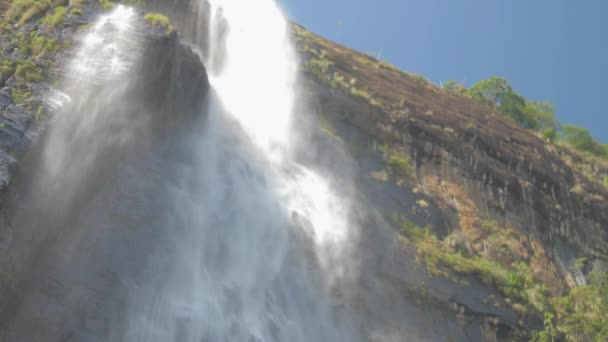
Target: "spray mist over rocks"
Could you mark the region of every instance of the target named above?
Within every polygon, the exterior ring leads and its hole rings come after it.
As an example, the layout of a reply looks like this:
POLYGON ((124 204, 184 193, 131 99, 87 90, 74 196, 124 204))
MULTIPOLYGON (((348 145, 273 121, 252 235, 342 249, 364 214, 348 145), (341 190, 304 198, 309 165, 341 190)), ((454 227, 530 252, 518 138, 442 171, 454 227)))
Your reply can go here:
MULTIPOLYGON (((9 334, 15 340, 52 341, 71 336, 79 341, 195 341, 357 341, 352 322, 333 300, 335 287, 346 271, 347 242, 355 237, 349 222, 349 202, 339 197, 321 174, 297 161, 294 154, 297 129, 293 127, 296 98, 297 59, 289 40, 287 23, 275 1, 199 1, 210 13, 210 20, 200 23, 195 12, 187 22, 202 26, 186 28, 188 32, 199 32, 190 43, 200 54, 192 54, 209 72, 209 87, 184 85, 189 69, 184 67, 161 68, 150 61, 140 18, 134 9, 121 5, 101 16, 84 37, 67 70, 67 78, 53 100, 59 111, 41 148, 28 206, 37 208, 35 218, 23 211, 15 220, 17 225, 37 228, 44 219, 46 232, 40 237, 44 258, 36 279, 14 318, 9 334), (181 94, 193 88, 201 93, 194 97, 207 100, 191 110, 199 114, 176 121, 187 108, 148 104, 162 94, 181 94), (167 90, 156 84, 154 69, 169 70, 167 90), (43 321, 36 318, 40 307, 48 307, 60 320, 43 321), (207 32, 206 45, 197 44, 201 32, 207 32), (59 289, 49 293, 48 286, 59 289)), ((167 40, 159 40, 156 51, 163 51, 167 40)))

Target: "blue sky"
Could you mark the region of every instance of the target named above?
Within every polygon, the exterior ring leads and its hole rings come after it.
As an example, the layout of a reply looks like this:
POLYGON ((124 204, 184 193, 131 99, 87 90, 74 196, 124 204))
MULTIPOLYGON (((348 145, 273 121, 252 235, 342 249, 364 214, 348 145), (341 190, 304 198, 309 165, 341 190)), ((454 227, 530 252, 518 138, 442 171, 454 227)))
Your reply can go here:
POLYGON ((606 107, 608 74, 608 0, 573 1, 569 0, 291 0, 281 0, 282 5, 290 18, 325 37, 361 51, 376 55, 406 71, 422 74, 436 83, 453 79, 470 86, 479 80, 494 76, 504 76, 519 93, 532 100, 548 100, 555 104, 557 117, 561 121, 587 127, 601 142, 608 143, 608 111, 606 107))

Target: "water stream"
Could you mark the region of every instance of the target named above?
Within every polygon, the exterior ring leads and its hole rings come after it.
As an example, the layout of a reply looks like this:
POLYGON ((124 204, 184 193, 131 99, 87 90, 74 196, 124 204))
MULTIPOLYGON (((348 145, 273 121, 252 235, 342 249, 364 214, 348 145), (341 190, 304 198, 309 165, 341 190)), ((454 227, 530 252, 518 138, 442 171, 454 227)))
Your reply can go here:
POLYGON ((335 283, 345 273, 345 251, 350 232, 348 201, 335 194, 330 183, 317 171, 299 163, 293 155, 298 128, 293 126, 297 61, 288 37, 287 22, 273 0, 247 1, 214 0, 209 3, 210 19, 199 32, 208 32, 208 47, 193 41, 210 74, 211 90, 198 118, 166 135, 149 128, 151 119, 137 100, 131 97, 136 67, 142 60, 142 40, 135 11, 122 5, 100 18, 84 38, 68 70, 66 81, 52 100, 60 109, 40 152, 35 175, 15 225, 36 227, 41 233, 34 242, 22 240, 21 245, 44 245, 44 262, 36 264, 35 276, 7 337, 12 341, 354 341, 352 323, 338 308, 332 294, 335 283))

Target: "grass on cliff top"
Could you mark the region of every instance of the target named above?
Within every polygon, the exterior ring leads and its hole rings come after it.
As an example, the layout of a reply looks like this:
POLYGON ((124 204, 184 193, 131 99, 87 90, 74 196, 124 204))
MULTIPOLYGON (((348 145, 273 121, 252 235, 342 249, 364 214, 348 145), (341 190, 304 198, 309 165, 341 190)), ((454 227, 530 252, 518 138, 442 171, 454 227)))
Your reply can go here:
POLYGON ((9 8, 5 13, 4 17, 9 22, 13 22, 20 26, 26 23, 32 19, 46 12, 50 9, 62 4, 65 3, 65 0, 13 0, 9 8))
POLYGON ((63 6, 57 6, 52 13, 50 12, 46 15, 42 22, 43 25, 50 27, 56 27, 63 23, 66 15, 67 13, 67 8, 63 6))
POLYGON ((175 29, 171 24, 169 18, 166 16, 162 14, 158 13, 148 13, 144 15, 144 20, 153 25, 157 25, 162 27, 169 31, 169 32, 173 32, 175 29))

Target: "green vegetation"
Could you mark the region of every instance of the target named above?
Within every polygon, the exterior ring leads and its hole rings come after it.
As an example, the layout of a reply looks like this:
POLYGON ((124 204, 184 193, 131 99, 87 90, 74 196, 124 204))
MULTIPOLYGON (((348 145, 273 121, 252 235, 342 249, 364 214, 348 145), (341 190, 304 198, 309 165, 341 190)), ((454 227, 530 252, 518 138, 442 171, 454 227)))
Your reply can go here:
POLYGON ((15 71, 15 75, 19 78, 23 79, 28 82, 37 82, 41 81, 43 77, 41 68, 34 63, 28 60, 27 60, 17 62, 17 66, 15 71))
POLYGON ((575 184, 570 190, 570 192, 578 195, 582 195, 584 192, 584 190, 581 184, 575 184))
POLYGON ((587 129, 571 125, 564 125, 558 135, 559 142, 560 141, 567 144, 581 151, 584 151, 599 157, 608 159, 608 144, 601 144, 595 140, 587 129))
POLYGON ((442 88, 448 91, 454 92, 462 95, 466 94, 467 90, 463 85, 458 82, 454 80, 449 80, 451 81, 448 81, 442 85, 442 88))
MULTIPOLYGON (((606 341, 608 337, 608 275, 598 271, 592 271, 586 276, 590 284, 575 288, 566 295, 551 296, 544 285, 536 284, 530 268, 525 262, 517 261, 508 266, 477 255, 470 255, 466 249, 453 242, 455 239, 451 234, 443 240, 438 239, 429 228, 421 228, 408 220, 400 218, 396 222, 400 228, 404 243, 415 245, 417 252, 417 260, 424 262, 429 273, 436 276, 450 277, 456 275, 474 276, 484 283, 497 289, 506 297, 506 301, 513 309, 521 314, 543 315, 545 329, 533 333, 532 341, 544 342, 565 341, 606 341)), ((572 265, 580 268, 585 264, 585 258, 579 258, 572 265)), ((484 221, 483 225, 495 231, 495 221, 484 221)))
POLYGON ((555 119, 555 110, 552 104, 548 102, 529 101, 513 90, 511 86, 504 78, 492 77, 488 79, 480 81, 468 90, 454 81, 447 82, 444 87, 445 89, 468 95, 483 105, 494 110, 503 116, 508 118, 522 127, 538 132, 543 137, 550 142, 555 142, 568 145, 580 151, 603 158, 608 160, 608 145, 597 142, 587 129, 571 125, 564 125, 555 119))
POLYGON ((37 57, 47 55, 47 54, 52 55, 56 54, 59 48, 56 39, 49 39, 43 36, 39 36, 35 31, 30 34, 29 44, 29 48, 31 57, 37 57))
POLYGON ((0 73, 1 73, 6 76, 12 74, 14 71, 14 62, 10 61, 12 60, 5 59, 0 62, 0 73))
POLYGON ((39 1, 40 2, 35 2, 23 13, 19 19, 18 24, 20 26, 24 24, 30 20, 34 17, 44 12, 49 9, 50 5, 50 3, 49 2, 45 2, 39 1))
POLYGON ((460 275, 475 276, 483 282, 496 288, 511 300, 518 301, 520 310, 527 311, 526 307, 530 305, 529 294, 532 290, 534 284, 531 272, 528 266, 522 262, 514 263, 508 268, 490 259, 475 255, 469 255, 466 250, 453 247, 448 243, 452 236, 447 236, 445 240, 440 240, 431 232, 430 228, 421 228, 408 220, 400 218, 398 222, 402 232, 408 243, 413 243, 417 251, 417 260, 423 260, 429 273, 438 276, 448 277, 453 273, 460 275))
POLYGON ((409 159, 395 155, 389 155, 386 160, 389 170, 391 174, 399 179, 405 180, 409 180, 414 178, 413 173, 413 168, 409 159))
POLYGON ((343 142, 342 138, 337 134, 335 129, 331 121, 325 117, 320 115, 319 120, 321 131, 334 140, 341 143, 343 142))
POLYGON ((113 3, 108 0, 99 0, 99 2, 104 10, 104 11, 108 11, 112 9, 114 7, 114 3, 113 3))
POLYGON ((81 9, 77 8, 73 8, 70 13, 73 15, 82 15, 83 13, 81 9))
POLYGON ((19 104, 23 102, 29 98, 32 94, 31 91, 12 89, 11 92, 12 99, 15 104, 19 104))
POLYGON ((28 22, 34 18, 46 12, 52 8, 65 2, 65 0, 13 0, 9 8, 5 14, 5 19, 9 22, 13 22, 20 26, 28 22))
POLYGON ((45 107, 43 106, 39 106, 36 112, 35 117, 35 121, 40 121, 40 120, 44 114, 45 107))
POLYGON ((577 287, 567 295, 550 299, 551 310, 544 314, 544 330, 534 333, 533 341, 545 342, 562 341, 608 341, 608 276, 600 271, 593 271, 588 275, 589 285, 577 287))
POLYGON ((49 11, 45 17, 42 22, 43 25, 50 27, 56 27, 61 24, 62 24, 65 18, 67 11, 66 7, 62 6, 56 6, 52 14, 49 11))
POLYGON ((151 24, 160 26, 166 29, 170 32, 172 32, 176 29, 172 26, 168 17, 162 14, 158 13, 149 13, 144 16, 145 20, 151 24))

